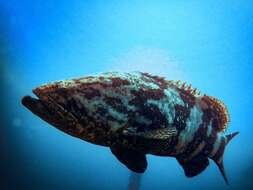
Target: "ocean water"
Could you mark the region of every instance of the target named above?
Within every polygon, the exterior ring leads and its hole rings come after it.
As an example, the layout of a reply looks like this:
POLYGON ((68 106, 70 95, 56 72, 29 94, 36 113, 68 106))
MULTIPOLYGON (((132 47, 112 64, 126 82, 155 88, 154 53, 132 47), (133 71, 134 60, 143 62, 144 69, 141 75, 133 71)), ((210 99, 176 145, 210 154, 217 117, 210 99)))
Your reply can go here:
POLYGON ((0 0, 0 85, 1 89, 0 162, 0 190, 47 189, 72 189, 77 190, 100 189, 139 189, 143 190, 160 189, 187 190, 204 189, 253 189, 253 148, 252 144, 253 124, 252 98, 253 94, 252 80, 253 76, 253 6, 252 0, 237 1, 233 0, 201 1, 188 0, 156 1, 63 1, 0 0), (186 81, 196 87, 202 92, 220 99, 227 105, 231 119, 227 132, 241 131, 239 135, 227 146, 224 157, 226 172, 230 182, 229 186, 225 184, 215 164, 211 160, 209 167, 199 175, 193 178, 186 178, 181 167, 174 158, 148 155, 148 168, 143 175, 134 175, 113 156, 108 148, 97 146, 70 136, 59 131, 37 117, 22 106, 20 101, 23 95, 31 94, 33 88, 44 83, 56 80, 72 78, 114 70, 121 71, 131 71, 135 70, 144 71, 163 76, 169 79, 186 81))

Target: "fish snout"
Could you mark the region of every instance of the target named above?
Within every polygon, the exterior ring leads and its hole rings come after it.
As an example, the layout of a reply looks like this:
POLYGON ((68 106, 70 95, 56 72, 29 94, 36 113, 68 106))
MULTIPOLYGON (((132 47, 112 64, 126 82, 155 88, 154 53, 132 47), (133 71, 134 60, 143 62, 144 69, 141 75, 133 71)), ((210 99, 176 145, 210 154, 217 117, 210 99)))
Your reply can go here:
POLYGON ((51 83, 53 84, 48 84, 42 85, 33 89, 32 92, 39 98, 44 99, 46 95, 56 92, 59 88, 60 86, 56 83, 51 83))

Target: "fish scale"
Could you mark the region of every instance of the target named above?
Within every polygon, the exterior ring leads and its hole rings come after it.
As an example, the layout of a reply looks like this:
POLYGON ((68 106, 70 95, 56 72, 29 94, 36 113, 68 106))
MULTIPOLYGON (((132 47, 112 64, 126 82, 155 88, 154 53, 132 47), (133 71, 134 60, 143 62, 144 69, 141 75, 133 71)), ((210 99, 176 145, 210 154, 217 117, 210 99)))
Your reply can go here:
POLYGON ((36 115, 58 129, 72 136, 94 144, 109 147, 118 160, 132 171, 141 173, 145 171, 147 167, 147 163, 146 154, 152 154, 158 156, 162 156, 175 157, 183 169, 186 176, 191 177, 195 176, 202 172, 209 164, 209 159, 214 160, 226 182, 228 183, 223 164, 223 156, 225 148, 228 143, 238 132, 226 135, 225 132, 227 128, 229 120, 229 116, 227 108, 220 100, 202 93, 191 85, 180 81, 167 80, 163 77, 153 75, 149 73, 135 72, 130 73, 108 72, 97 75, 53 82, 34 88, 33 93, 39 98, 34 98, 30 96, 25 96, 22 100, 23 105, 36 115))

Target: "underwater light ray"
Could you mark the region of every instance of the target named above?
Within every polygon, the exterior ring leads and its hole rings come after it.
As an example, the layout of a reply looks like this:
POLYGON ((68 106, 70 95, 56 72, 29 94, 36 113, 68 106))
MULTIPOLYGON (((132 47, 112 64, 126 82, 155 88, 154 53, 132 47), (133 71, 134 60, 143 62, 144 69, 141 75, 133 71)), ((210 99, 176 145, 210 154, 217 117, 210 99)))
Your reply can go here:
POLYGON ((130 171, 129 181, 128 186, 128 190, 139 190, 141 185, 141 182, 143 174, 137 173, 130 171))

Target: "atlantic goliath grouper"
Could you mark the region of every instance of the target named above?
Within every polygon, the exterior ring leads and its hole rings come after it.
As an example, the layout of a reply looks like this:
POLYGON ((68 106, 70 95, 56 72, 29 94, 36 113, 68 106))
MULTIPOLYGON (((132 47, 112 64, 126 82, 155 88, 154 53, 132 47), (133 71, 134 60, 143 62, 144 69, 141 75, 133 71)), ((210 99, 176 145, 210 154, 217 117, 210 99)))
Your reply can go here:
POLYGON ((110 72, 95 76, 89 76, 77 79, 59 81, 43 85, 34 89, 33 92, 39 99, 27 96, 22 99, 22 104, 35 114, 58 129, 70 135, 95 144, 108 147, 118 160, 131 170, 135 172, 142 173, 146 170, 147 166, 146 154, 175 157, 183 168, 186 176, 191 177, 195 176, 202 172, 209 164, 208 158, 212 159, 217 165, 227 184, 228 183, 223 164, 223 155, 225 147, 228 143, 238 132, 226 135, 224 135, 229 119, 228 112, 224 104, 215 98, 207 95, 202 95, 196 90, 179 81, 166 80, 161 77, 139 72, 127 73, 110 72))

